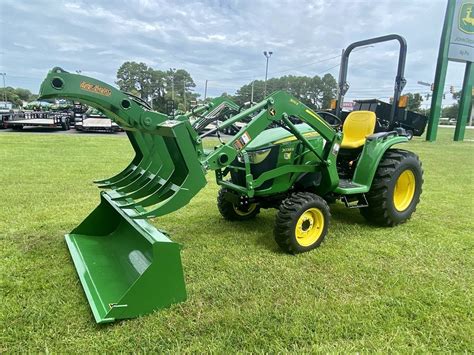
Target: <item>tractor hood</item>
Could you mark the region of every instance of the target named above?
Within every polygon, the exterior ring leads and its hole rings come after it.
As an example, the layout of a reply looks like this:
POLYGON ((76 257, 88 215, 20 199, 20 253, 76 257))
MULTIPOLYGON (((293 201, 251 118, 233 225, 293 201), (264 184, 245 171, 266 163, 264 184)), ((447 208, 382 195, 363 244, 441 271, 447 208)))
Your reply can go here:
MULTIPOLYGON (((297 139, 292 133, 281 127, 273 128, 264 131, 246 146, 247 151, 263 149, 273 145, 289 142, 297 139)), ((310 138, 314 137, 319 136, 308 124, 302 123, 294 126, 307 138, 311 139, 310 138)))

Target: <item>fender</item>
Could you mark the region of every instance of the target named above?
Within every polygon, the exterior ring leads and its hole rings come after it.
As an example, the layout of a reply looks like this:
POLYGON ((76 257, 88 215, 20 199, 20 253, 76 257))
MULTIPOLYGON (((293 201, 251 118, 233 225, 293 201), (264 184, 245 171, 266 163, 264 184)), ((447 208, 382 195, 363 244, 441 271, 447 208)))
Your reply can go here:
POLYGON ((365 186, 367 187, 367 193, 369 191, 378 166, 383 156, 387 150, 396 144, 408 142, 408 138, 405 136, 398 136, 396 132, 385 132, 382 134, 374 134, 368 137, 365 144, 355 171, 353 179, 353 183, 365 186))

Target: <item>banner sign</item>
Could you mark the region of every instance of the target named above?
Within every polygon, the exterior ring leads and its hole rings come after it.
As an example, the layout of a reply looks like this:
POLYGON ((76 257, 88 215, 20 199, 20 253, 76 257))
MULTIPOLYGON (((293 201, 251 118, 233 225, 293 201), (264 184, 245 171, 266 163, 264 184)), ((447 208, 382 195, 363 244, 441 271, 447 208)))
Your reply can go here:
POLYGON ((449 48, 449 60, 464 62, 474 62, 474 0, 457 0, 454 15, 452 30, 449 48))

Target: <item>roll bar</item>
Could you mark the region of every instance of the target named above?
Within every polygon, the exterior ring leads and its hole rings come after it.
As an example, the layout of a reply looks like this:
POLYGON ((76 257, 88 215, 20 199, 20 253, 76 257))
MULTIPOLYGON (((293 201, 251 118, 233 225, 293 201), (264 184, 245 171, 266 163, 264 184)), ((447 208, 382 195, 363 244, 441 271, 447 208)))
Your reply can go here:
POLYGON ((338 86, 339 86, 336 110, 336 117, 341 113, 344 97, 349 88, 347 81, 347 77, 349 58, 352 51, 356 48, 373 44, 395 40, 399 42, 400 48, 397 71, 394 90, 394 96, 390 118, 391 121, 395 116, 401 94, 406 83, 404 75, 407 51, 407 44, 405 38, 396 34, 390 34, 384 36, 373 38, 352 43, 343 51, 340 69, 338 86))

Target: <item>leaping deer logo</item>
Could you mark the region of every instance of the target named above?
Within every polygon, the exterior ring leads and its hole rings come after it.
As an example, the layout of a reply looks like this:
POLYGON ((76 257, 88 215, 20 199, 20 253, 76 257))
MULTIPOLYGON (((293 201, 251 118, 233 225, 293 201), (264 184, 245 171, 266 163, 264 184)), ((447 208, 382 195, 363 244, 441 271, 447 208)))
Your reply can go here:
POLYGON ((464 32, 466 33, 473 34, 474 32, 474 19, 473 15, 474 5, 473 3, 464 3, 460 11, 459 18, 459 29, 464 32))
POLYGON ((474 17, 471 16, 472 10, 472 6, 466 10, 466 15, 462 20, 466 25, 469 24, 474 26, 474 17))

